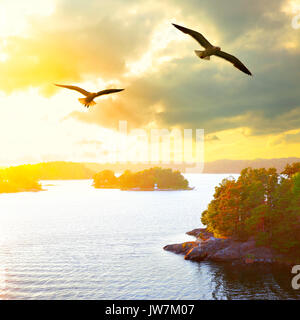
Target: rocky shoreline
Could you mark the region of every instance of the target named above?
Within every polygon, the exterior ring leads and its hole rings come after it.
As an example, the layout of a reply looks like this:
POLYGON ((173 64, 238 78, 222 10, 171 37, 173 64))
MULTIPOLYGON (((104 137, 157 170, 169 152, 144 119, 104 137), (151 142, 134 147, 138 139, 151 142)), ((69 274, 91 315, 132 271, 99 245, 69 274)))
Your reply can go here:
POLYGON ((277 263, 287 265, 294 265, 300 262, 300 257, 296 259, 286 255, 279 253, 268 247, 257 246, 255 240, 253 239, 243 242, 228 238, 228 239, 215 238, 212 233, 208 232, 204 227, 187 232, 187 234, 196 237, 195 241, 186 242, 178 244, 174 244, 165 246, 164 250, 183 255, 185 260, 198 261, 196 262, 207 261, 241 263, 247 264, 260 263, 270 264, 277 263))

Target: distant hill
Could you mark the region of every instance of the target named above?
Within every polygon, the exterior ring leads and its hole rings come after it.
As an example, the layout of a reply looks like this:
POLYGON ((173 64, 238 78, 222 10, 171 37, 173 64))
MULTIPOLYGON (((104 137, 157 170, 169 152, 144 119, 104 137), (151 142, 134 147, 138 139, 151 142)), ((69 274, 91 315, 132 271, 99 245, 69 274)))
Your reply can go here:
POLYGON ((211 162, 205 163, 204 169, 204 173, 240 173, 243 168, 251 167, 255 169, 260 168, 265 168, 267 169, 272 167, 277 169, 278 172, 282 172, 284 168, 287 164, 291 164, 295 162, 300 162, 300 158, 280 158, 276 159, 267 159, 245 160, 219 160, 211 162))
POLYGON ((25 174, 34 178, 38 180, 59 180, 92 179, 96 171, 94 171, 86 166, 82 163, 64 162, 60 161, 58 162, 49 162, 34 164, 30 164, 10 167, 4 169, 4 173, 5 172, 16 175, 21 174, 25 174))
MULTIPOLYGON (((141 164, 125 163, 82 163, 58 161, 56 162, 47 162, 35 164, 30 164, 10 167, 0 170, 0 172, 6 172, 12 175, 16 175, 20 174, 25 175, 37 180, 66 180, 89 179, 93 179, 94 175, 99 172, 105 170, 111 170, 117 173, 122 173, 126 170, 130 170, 133 172, 137 172, 155 167, 168 168, 185 173, 188 167, 191 173, 193 169, 192 166, 187 164, 176 164, 172 163, 168 164, 158 163, 141 164)), ((240 173, 242 169, 247 167, 258 168, 266 168, 275 167, 280 173, 288 163, 300 162, 300 158, 282 158, 280 159, 268 159, 246 160, 219 160, 205 163, 204 169, 204 173, 240 173)))
MULTIPOLYGON (((281 172, 287 164, 291 164, 295 162, 300 162, 300 158, 279 158, 277 159, 267 159, 245 160, 229 160, 227 159, 210 162, 205 162, 203 173, 240 173, 242 169, 249 167, 256 168, 265 168, 267 169, 272 167, 276 168, 278 172, 281 172)), ((106 169, 121 173, 126 170, 130 170, 135 172, 151 168, 157 166, 157 164, 134 164, 130 163, 126 164, 118 163, 115 164, 111 163, 104 164, 94 163, 85 163, 84 165, 88 168, 94 171, 99 172, 106 169)), ((160 163, 159 167, 166 168, 170 168, 174 170, 178 170, 184 173, 188 167, 189 171, 193 171, 193 166, 186 164, 176 164, 172 163, 168 164, 164 164, 160 163)))
POLYGON ((181 172, 185 172, 186 168, 192 166, 185 164, 177 164, 169 163, 171 164, 157 163, 139 163, 137 164, 131 163, 84 163, 85 166, 93 171, 98 172, 105 170, 111 170, 117 173, 122 173, 126 170, 129 170, 133 172, 136 172, 153 168, 154 167, 161 167, 159 168, 178 170, 181 172))

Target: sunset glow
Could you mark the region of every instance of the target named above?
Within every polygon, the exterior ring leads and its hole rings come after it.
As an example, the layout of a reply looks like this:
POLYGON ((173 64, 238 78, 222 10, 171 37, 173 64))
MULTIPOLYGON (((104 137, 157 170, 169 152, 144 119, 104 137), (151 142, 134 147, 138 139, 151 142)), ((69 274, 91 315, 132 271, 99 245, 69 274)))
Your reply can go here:
POLYGON ((211 18, 210 6, 186 16, 189 7, 168 1, 163 4, 164 10, 157 4, 133 2, 123 11, 123 4, 113 3, 113 15, 107 20, 107 4, 92 2, 88 9, 83 1, 77 1, 74 6, 67 0, 28 1, 24 2, 4 0, 0 4, 0 107, 0 118, 1 148, 0 165, 56 160, 91 161, 100 162, 107 161, 103 155, 110 152, 101 139, 110 135, 113 141, 118 134, 118 121, 127 120, 131 129, 146 128, 159 128, 204 129, 207 138, 205 145, 205 161, 227 158, 234 159, 247 159, 300 156, 299 120, 300 110, 298 87, 295 83, 297 75, 291 80, 289 70, 299 70, 299 31, 291 29, 291 17, 298 12, 299 1, 283 1, 281 6, 266 8, 262 6, 254 10, 266 18, 260 25, 253 23, 245 24, 241 32, 230 37, 231 21, 227 21, 222 29, 211 18), (213 63, 200 62, 192 51, 199 48, 196 42, 172 27, 171 22, 181 23, 202 31, 213 42, 241 55, 255 71, 256 82, 265 84, 263 92, 252 82, 235 72, 231 66, 218 59, 213 58, 213 63), (93 92, 110 86, 127 88, 122 95, 101 97, 93 109, 85 110, 77 100, 80 94, 56 88, 52 83, 75 84, 93 92), (276 19, 282 23, 268 31, 263 28, 276 19), (259 51, 263 42, 269 55, 259 51), (91 144, 90 140, 99 140, 101 147, 91 144), (235 82, 234 88, 230 86, 231 80, 235 82), (245 93, 242 101, 240 91, 245 93), (213 85, 219 93, 213 92, 213 85), (82 141, 88 141, 83 147, 82 141))

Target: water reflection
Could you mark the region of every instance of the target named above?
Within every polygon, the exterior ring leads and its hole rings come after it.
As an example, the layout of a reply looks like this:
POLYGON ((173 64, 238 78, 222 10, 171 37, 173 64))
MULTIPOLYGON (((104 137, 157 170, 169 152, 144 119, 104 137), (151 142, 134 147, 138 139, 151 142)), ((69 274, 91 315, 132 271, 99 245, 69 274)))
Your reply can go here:
POLYGON ((292 289, 291 284, 292 277, 290 268, 285 266, 271 265, 266 264, 258 265, 246 265, 227 263, 202 262, 198 264, 199 271, 200 273, 202 268, 206 268, 211 277, 212 282, 214 283, 212 294, 213 299, 253 299, 257 300, 264 299, 300 299, 300 292, 292 289))
POLYGON ((244 267, 204 262, 199 264, 184 260, 182 256, 167 252, 162 249, 166 244, 181 242, 191 238, 186 236, 185 232, 200 226, 200 215, 212 198, 215 185, 223 179, 225 175, 189 175, 190 184, 196 187, 194 191, 172 192, 124 192, 117 190, 97 190, 91 187, 91 181, 52 181, 47 192, 0 195, 0 298, 5 299, 300 299, 300 293, 290 289, 291 275, 290 270, 276 269, 270 266, 264 268, 253 266, 244 267))

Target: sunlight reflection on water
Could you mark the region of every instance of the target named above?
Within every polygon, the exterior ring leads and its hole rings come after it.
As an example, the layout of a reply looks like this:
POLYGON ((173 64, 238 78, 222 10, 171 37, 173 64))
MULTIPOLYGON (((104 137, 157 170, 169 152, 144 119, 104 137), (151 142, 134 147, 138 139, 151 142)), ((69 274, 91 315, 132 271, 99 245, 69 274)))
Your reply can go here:
POLYGON ((97 190, 91 187, 91 181, 61 181, 43 182, 48 191, 36 193, 0 194, 0 298, 7 299, 262 299, 299 298, 296 292, 290 289, 290 275, 288 271, 278 271, 271 269, 257 270, 252 267, 240 270, 232 266, 209 263, 193 263, 162 249, 167 244, 193 240, 185 232, 201 226, 200 215, 212 198, 214 188, 226 175, 187 175, 191 185, 197 187, 192 191, 160 192, 139 192, 112 190, 97 190))

